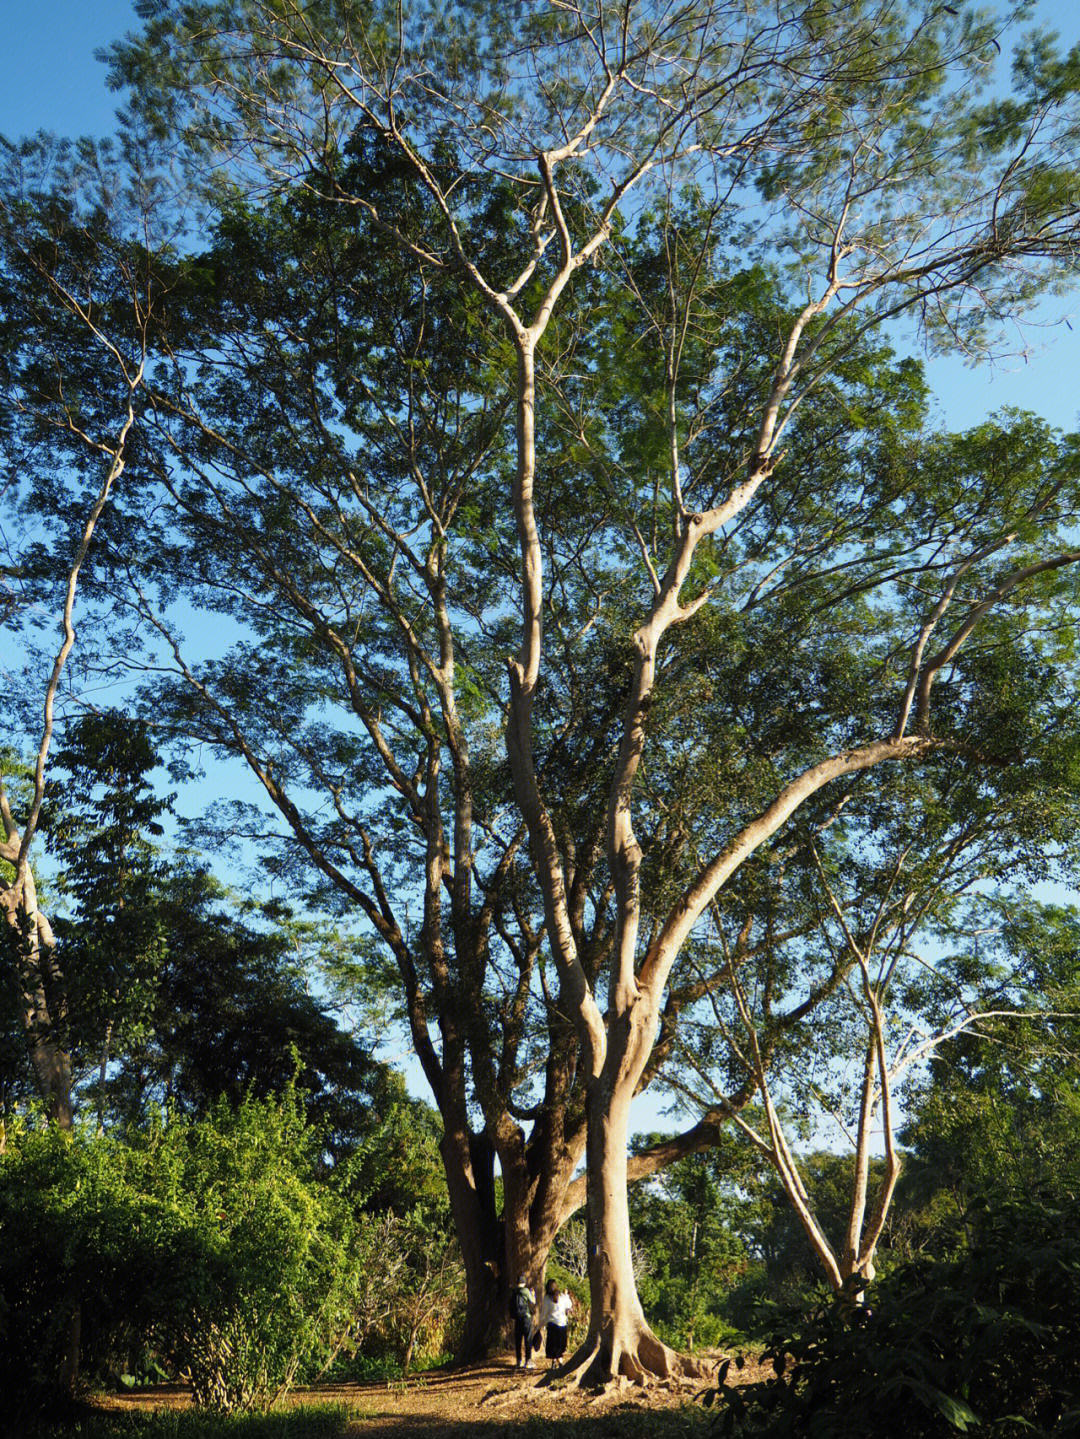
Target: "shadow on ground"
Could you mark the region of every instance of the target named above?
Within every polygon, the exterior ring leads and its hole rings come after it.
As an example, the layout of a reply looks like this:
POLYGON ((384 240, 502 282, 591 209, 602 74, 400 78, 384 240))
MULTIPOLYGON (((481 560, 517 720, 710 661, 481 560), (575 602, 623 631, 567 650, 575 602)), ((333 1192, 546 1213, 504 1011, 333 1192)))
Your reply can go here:
POLYGON ((281 1411, 269 1415, 223 1416, 193 1410, 187 1393, 179 1385, 97 1398, 77 1421, 34 1429, 32 1439, 679 1439, 712 1433, 709 1417, 692 1390, 617 1390, 598 1396, 542 1384, 542 1374, 516 1372, 511 1361, 501 1360, 467 1369, 434 1371, 402 1381, 329 1385, 295 1393, 281 1411))

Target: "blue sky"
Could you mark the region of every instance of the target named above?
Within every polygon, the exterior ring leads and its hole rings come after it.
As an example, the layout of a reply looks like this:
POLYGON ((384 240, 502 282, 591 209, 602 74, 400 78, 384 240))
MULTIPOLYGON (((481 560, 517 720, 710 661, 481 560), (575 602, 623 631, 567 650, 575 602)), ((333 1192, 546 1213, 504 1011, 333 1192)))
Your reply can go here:
POLYGON ((9 138, 41 129, 67 135, 111 133, 118 97, 106 90, 104 66, 94 60, 94 51, 138 26, 131 0, 5 0, 0 35, 0 132, 9 138))

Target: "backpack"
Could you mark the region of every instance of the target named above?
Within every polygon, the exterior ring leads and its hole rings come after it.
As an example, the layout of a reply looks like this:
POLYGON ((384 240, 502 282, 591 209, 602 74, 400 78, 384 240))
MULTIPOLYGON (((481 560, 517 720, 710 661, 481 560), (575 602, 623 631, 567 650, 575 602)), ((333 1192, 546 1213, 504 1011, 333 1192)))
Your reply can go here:
POLYGON ((531 1315, 532 1305, 528 1292, 524 1287, 519 1287, 514 1292, 511 1299, 511 1310, 514 1317, 523 1321, 527 1321, 531 1315))

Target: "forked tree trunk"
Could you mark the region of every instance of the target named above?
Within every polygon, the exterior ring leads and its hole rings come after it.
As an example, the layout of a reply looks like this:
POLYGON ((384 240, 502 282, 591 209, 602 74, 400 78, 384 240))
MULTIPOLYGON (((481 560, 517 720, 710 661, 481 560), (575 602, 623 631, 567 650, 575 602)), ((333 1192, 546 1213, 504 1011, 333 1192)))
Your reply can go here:
POLYGON ((466 1282, 466 1300, 464 1326, 454 1356, 456 1363, 463 1364, 481 1361, 502 1344, 499 1277, 495 1269, 496 1257, 493 1249, 488 1258, 481 1242, 470 1243, 470 1239, 481 1240, 471 1219, 463 1223, 455 1221, 455 1229, 462 1247, 466 1282))
POLYGON ((510 1293, 520 1276, 538 1293, 551 1241, 557 1230, 563 1194, 554 1194, 549 1205, 552 1214, 532 1214, 527 1194, 515 1195, 512 1185, 504 1198, 504 1214, 498 1214, 495 1185, 495 1150, 485 1135, 444 1132, 440 1148, 466 1280, 466 1306, 464 1328, 454 1356, 458 1363, 477 1362, 507 1347, 512 1330, 509 1308, 510 1293))
POLYGON ((446 1127, 440 1146, 452 1213, 466 1280, 466 1309, 464 1329, 454 1358, 461 1363, 483 1359, 498 1339, 497 1321, 502 1234, 495 1207, 493 1150, 482 1138, 446 1127))

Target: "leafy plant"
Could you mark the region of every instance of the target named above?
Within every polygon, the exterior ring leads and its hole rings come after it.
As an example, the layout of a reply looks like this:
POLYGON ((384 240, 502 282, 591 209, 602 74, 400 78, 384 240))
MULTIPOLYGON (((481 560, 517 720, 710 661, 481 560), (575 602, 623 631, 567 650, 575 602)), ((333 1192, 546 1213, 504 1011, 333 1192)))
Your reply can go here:
POLYGON ((98 1364, 135 1331, 191 1381, 196 1403, 224 1410, 266 1410, 305 1372, 314 1372, 353 1338, 362 1296, 362 1275, 381 1260, 376 1246, 367 1243, 350 1204, 317 1178, 318 1135, 306 1125, 298 1096, 291 1090, 279 1099, 247 1099, 235 1110, 221 1102, 203 1121, 167 1117, 128 1135, 128 1142, 78 1131, 69 1138, 53 1128, 15 1135, 0 1160, 0 1288, 11 1307, 8 1340, 0 1357, 0 1378, 15 1413, 29 1413, 55 1388, 72 1313, 80 1311, 84 1351, 98 1364))
POLYGON ((817 1439, 938 1439, 982 1425, 1000 1439, 1020 1435, 1059 1439, 1080 1427, 1080 1360, 1074 1340, 1080 1320, 1080 1203, 1060 1205, 1013 1204, 986 1215, 977 1244, 964 1257, 946 1264, 904 1267, 874 1289, 874 1306, 859 1304, 855 1291, 825 1302, 808 1315, 789 1317, 788 1331, 775 1337, 762 1357, 774 1367, 773 1377, 737 1388, 724 1388, 728 1364, 705 1402, 715 1406, 720 1432, 777 1436, 813 1435, 817 1439))

